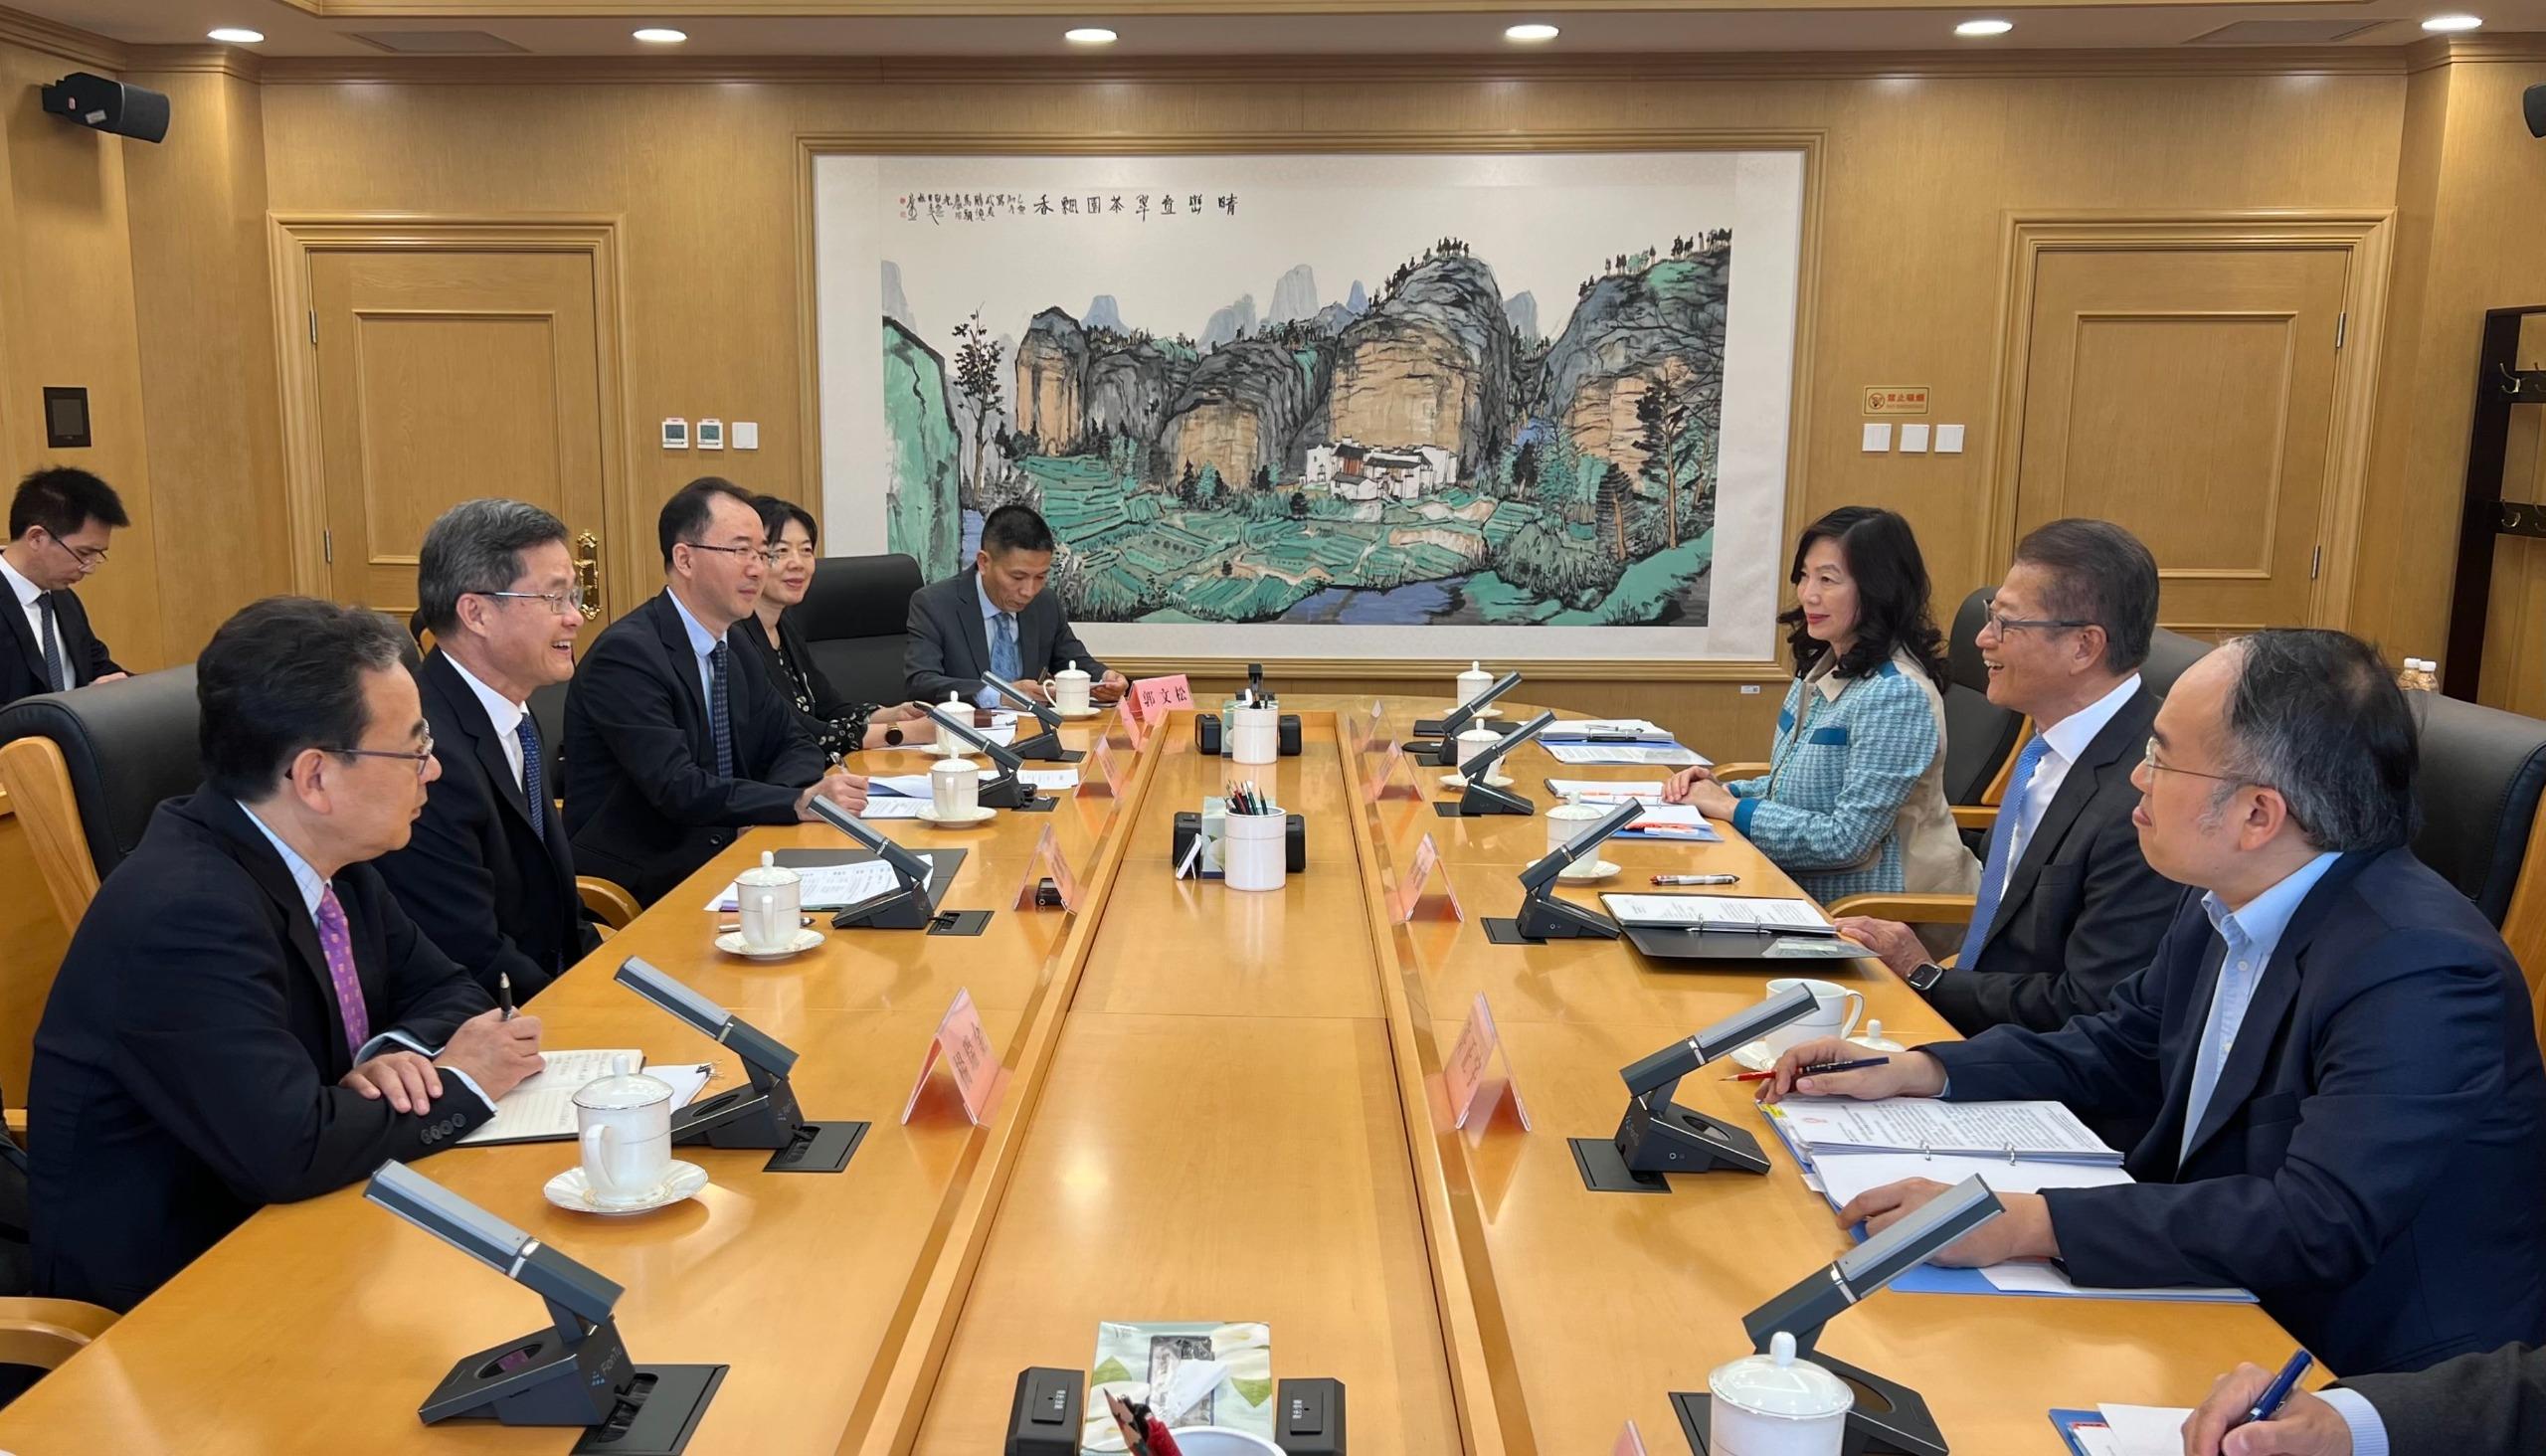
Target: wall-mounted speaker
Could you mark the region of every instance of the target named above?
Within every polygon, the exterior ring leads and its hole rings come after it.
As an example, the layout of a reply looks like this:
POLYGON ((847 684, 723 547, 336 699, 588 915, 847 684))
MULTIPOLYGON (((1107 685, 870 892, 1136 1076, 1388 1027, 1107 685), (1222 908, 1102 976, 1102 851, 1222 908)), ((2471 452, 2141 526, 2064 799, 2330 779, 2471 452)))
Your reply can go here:
POLYGON ((2533 136, 2546 139, 2546 83, 2527 87, 2523 96, 2523 105, 2526 122, 2533 136))
POLYGON ((155 143, 164 140, 170 120, 170 99, 165 93, 89 73, 73 73, 54 85, 42 88, 43 106, 51 114, 101 131, 133 137, 155 143))

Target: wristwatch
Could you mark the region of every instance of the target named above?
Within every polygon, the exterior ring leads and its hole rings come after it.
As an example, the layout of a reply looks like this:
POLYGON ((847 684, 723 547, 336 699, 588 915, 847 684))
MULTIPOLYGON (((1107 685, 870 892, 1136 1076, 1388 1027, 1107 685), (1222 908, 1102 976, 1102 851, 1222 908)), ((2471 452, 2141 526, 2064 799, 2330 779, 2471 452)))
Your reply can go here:
POLYGON ((899 746, 904 742, 905 734, 896 726, 886 725, 884 736, 884 744, 889 747, 899 746))
POLYGON ((1905 978, 1912 989, 1923 994, 1929 991, 1938 983, 1945 972, 1944 968, 1932 962, 1922 962, 1905 978))

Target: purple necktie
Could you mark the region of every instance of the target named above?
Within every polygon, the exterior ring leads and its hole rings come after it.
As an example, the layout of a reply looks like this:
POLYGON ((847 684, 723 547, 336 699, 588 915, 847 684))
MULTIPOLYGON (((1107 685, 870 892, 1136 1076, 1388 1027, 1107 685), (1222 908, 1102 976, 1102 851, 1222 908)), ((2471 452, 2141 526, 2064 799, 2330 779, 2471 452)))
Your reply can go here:
POLYGON ((315 913, 319 936, 346 1032, 348 1057, 355 1056, 369 1039, 367 1010, 355 967, 346 916, 331 885, 322 894, 315 913))

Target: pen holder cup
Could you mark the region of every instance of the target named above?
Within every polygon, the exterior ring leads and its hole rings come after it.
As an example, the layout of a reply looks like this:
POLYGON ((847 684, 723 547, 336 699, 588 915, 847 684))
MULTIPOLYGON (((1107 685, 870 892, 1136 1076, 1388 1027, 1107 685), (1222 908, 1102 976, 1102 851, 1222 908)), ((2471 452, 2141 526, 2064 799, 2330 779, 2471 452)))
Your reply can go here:
POLYGON ((1231 762, 1242 765, 1272 765, 1279 758, 1279 710, 1274 708, 1238 707, 1228 714, 1228 733, 1231 762))
POLYGON ((1286 872, 1287 816, 1278 813, 1262 815, 1227 815, 1221 848, 1224 884, 1231 889, 1255 891, 1281 890, 1286 872))

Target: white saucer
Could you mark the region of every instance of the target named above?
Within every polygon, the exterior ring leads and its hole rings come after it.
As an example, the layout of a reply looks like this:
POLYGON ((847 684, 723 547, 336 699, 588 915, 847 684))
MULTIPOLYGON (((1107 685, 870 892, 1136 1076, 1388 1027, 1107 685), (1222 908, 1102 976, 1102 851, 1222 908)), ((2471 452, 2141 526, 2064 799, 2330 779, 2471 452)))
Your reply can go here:
POLYGON ((785 949, 773 951, 756 951, 747 949, 740 932, 720 934, 714 942, 716 948, 728 954, 759 960, 771 960, 784 959, 812 949, 821 944, 824 938, 818 930, 808 928, 801 930, 794 944, 785 949))
POLYGON ((698 1166, 674 1159, 669 1165, 666 1180, 649 1200, 633 1204, 604 1204, 593 1199, 585 1171, 578 1163, 548 1180, 542 1190, 551 1203, 567 1210, 613 1216, 622 1216, 655 1210, 691 1198, 709 1183, 709 1175, 698 1166))
POLYGON ((1054 707, 1053 711, 1066 721, 1079 721, 1099 717, 1111 709, 1106 706, 1093 706, 1081 711, 1073 711, 1054 707))
POLYGON ((1578 861, 1565 867, 1558 872, 1558 879, 1567 883, 1589 883, 1606 879, 1618 873, 1621 866, 1609 861, 1597 860, 1589 863, 1578 861))
MULTIPOLYGON (((1441 775, 1441 783, 1445 787, 1464 791, 1467 787, 1467 780, 1464 775, 1454 772, 1441 775)), ((1500 774, 1489 774, 1487 781, 1490 787, 1500 789, 1512 787, 1517 781, 1513 777, 1500 774)))
POLYGON ((969 817, 940 818, 932 808, 924 808, 917 817, 924 822, 940 827, 968 827, 987 822, 996 817, 997 809, 977 806, 969 817))
POLYGON ((1774 1067, 1777 1057, 1763 1041, 1753 1041, 1735 1050, 1731 1058, 1745 1069, 1753 1071, 1768 1071, 1774 1067))

